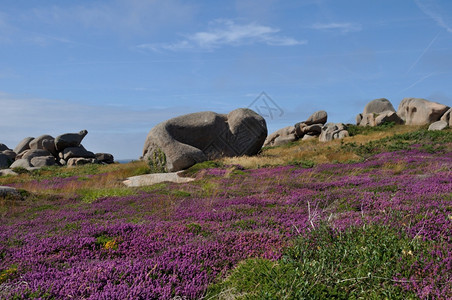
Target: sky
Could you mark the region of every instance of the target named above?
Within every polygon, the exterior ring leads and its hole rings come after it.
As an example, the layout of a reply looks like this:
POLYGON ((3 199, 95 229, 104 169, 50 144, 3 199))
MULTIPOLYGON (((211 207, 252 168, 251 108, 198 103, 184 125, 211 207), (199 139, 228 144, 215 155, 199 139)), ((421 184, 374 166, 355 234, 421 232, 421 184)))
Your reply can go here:
POLYGON ((249 107, 265 116, 269 132, 305 120, 316 110, 327 110, 330 122, 355 123, 355 117, 370 100, 383 97, 389 99, 396 108, 404 97, 420 97, 452 106, 452 1, 448 0, 234 0, 216 1, 149 0, 72 1, 50 0, 2 0, 0 5, 0 141, 13 149, 23 138, 49 134, 55 136, 84 129, 89 131, 82 144, 90 151, 112 153, 116 159, 138 159, 141 155, 147 133, 158 123, 183 114, 201 111, 225 113, 241 107, 249 107))

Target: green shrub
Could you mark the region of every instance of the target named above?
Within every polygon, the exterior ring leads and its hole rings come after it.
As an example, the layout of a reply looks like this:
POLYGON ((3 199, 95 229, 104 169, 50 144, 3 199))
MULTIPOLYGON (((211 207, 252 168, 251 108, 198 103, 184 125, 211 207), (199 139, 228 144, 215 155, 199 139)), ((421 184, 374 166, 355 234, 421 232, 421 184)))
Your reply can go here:
POLYGON ((166 164, 167 162, 165 153, 159 148, 156 148, 151 154, 148 159, 148 164, 150 168, 150 172, 153 173, 162 173, 167 172, 166 168, 166 164))
POLYGON ((344 232, 340 232, 322 224, 304 237, 300 237, 285 253, 283 257, 277 261, 273 261, 257 258, 244 261, 222 282, 211 285, 208 289, 206 298, 218 299, 221 294, 230 293, 231 298, 246 299, 416 299, 415 295, 404 291, 395 285, 394 278, 398 273, 409 279, 409 274, 405 274, 404 266, 413 262, 420 246, 418 240, 413 240, 391 228, 377 225, 354 227, 344 232))

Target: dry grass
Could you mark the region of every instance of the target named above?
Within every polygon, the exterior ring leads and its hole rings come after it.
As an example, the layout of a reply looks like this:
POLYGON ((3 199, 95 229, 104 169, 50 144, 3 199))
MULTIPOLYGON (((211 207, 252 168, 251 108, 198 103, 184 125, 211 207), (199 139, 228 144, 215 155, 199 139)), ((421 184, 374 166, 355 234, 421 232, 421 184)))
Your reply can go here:
POLYGON ((361 157, 351 152, 346 152, 341 149, 341 145, 353 142, 357 144, 364 144, 368 142, 377 140, 397 134, 412 132, 420 129, 420 126, 408 126, 400 125, 384 131, 374 132, 365 135, 361 134, 354 136, 345 138, 341 140, 334 140, 330 142, 319 142, 318 140, 298 141, 291 144, 277 147, 265 148, 259 155, 251 157, 246 156, 227 158, 222 159, 221 162, 225 164, 237 164, 250 169, 268 166, 286 165, 298 161, 311 161, 320 164, 320 163, 343 162, 359 160, 361 157))

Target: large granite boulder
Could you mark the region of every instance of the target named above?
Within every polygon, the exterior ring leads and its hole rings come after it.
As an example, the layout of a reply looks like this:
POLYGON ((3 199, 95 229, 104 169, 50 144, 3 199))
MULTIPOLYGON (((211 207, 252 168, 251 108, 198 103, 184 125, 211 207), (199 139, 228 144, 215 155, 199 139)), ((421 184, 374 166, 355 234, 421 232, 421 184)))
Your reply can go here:
POLYGON ((50 156, 51 156, 51 153, 49 151, 42 149, 30 149, 30 150, 25 151, 23 156, 21 156, 22 159, 26 159, 30 161, 35 157, 50 156))
POLYGON ((142 159, 161 165, 168 171, 172 172, 185 169, 199 162, 216 158, 258 154, 267 136, 267 129, 265 119, 250 109, 241 108, 232 111, 228 114, 218 114, 214 112, 201 112, 184 115, 168 120, 157 125, 149 132, 145 142, 142 159))
POLYGON ((78 133, 67 133, 56 137, 54 143, 55 143, 55 147, 57 151, 61 152, 65 149, 69 147, 78 147, 83 139, 88 133, 88 131, 87 130, 83 130, 78 133))
POLYGON ((335 139, 341 139, 349 136, 349 134, 347 130, 345 125, 342 123, 328 123, 323 126, 322 131, 322 132, 319 137, 319 141, 322 142, 326 142, 331 141, 335 139))
POLYGON ((403 121, 404 120, 406 125, 421 125, 430 124, 439 120, 440 120, 441 116, 450 108, 448 106, 435 102, 430 101, 425 99, 417 98, 406 98, 401 101, 397 113, 403 121))
POLYGON ((314 113, 305 121, 303 123, 307 125, 320 124, 324 125, 327 121, 327 116, 328 118, 327 112, 323 110, 319 110, 321 111, 317 111, 314 113))
POLYGON ((276 131, 269 135, 268 136, 265 141, 264 144, 265 147, 270 146, 277 146, 289 143, 297 140, 298 136, 296 135, 296 131, 294 126, 287 126, 276 131))
POLYGON ((375 99, 369 102, 365 107, 362 114, 358 114, 356 118, 356 124, 360 126, 378 126, 384 123, 391 122, 398 124, 403 124, 403 120, 398 116, 393 106, 389 100, 384 98, 378 98, 380 99, 375 99))
POLYGON ((374 113, 378 114, 387 111, 397 112, 396 111, 391 103, 388 99, 384 98, 378 98, 380 99, 375 99, 366 104, 366 105, 363 111, 363 115, 368 114, 374 113))
POLYGON ((29 144, 30 149, 34 150, 37 149, 41 149, 46 150, 52 154, 52 155, 57 157, 58 153, 55 146, 55 140, 52 136, 48 135, 42 135, 32 140, 29 144))
POLYGON ((64 149, 63 154, 63 159, 67 161, 71 158, 96 158, 96 156, 94 153, 87 150, 81 145, 77 146, 79 147, 69 147, 64 149))
POLYGON ((14 152, 17 154, 19 154, 26 150, 30 149, 30 145, 29 147, 30 142, 35 138, 32 137, 28 137, 24 139, 14 148, 14 152))

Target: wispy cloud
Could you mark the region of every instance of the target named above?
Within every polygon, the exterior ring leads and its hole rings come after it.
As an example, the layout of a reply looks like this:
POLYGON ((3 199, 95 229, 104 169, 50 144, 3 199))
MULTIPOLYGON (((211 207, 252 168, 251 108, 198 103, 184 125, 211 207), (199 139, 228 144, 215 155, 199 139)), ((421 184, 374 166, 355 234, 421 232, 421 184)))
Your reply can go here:
POLYGON ((406 73, 409 73, 419 62, 422 58, 429 50, 438 37, 439 36, 439 32, 431 41, 428 45, 423 51, 421 54, 413 63, 409 68, 406 73))
POLYGON ((117 107, 113 106, 84 104, 60 100, 26 97, 20 97, 0 92, 0 107, 2 107, 2 118, 0 118, 0 126, 1 138, 0 143, 4 143, 13 149, 23 138, 30 136, 38 136, 44 134, 49 134, 55 136, 68 132, 77 132, 83 129, 87 129, 89 134, 84 140, 83 144, 90 150, 96 152, 110 152, 117 158, 139 158, 145 138, 149 130, 158 123, 170 118, 187 112, 187 107, 158 108, 135 110, 127 106, 117 107))
POLYGON ((441 13, 441 11, 446 11, 442 9, 441 9, 435 0, 414 0, 416 4, 423 12, 434 20, 437 24, 439 26, 445 29, 450 33, 452 33, 452 28, 444 18, 444 17, 441 13))
POLYGON ((360 24, 354 23, 338 23, 335 22, 331 23, 316 23, 309 27, 316 30, 335 31, 339 31, 342 33, 357 32, 362 30, 362 26, 360 24))
POLYGON ((204 50, 211 50, 225 46, 236 46, 254 44, 258 43, 273 46, 293 46, 306 44, 307 40, 300 40, 290 37, 279 35, 280 29, 262 25, 256 23, 242 24, 236 24, 233 20, 216 20, 210 24, 210 28, 206 31, 197 32, 193 34, 187 35, 185 39, 171 43, 151 43, 138 45, 137 48, 143 49, 147 49, 155 51, 164 50, 169 50, 173 51, 193 49, 204 50))

